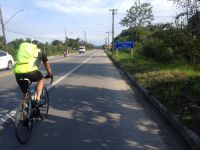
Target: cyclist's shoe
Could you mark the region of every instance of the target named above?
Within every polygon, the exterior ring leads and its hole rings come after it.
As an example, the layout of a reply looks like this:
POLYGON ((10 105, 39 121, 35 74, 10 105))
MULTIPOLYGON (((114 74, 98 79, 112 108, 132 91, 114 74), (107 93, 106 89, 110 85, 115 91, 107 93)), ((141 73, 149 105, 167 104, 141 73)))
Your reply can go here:
POLYGON ((40 107, 46 104, 46 100, 44 99, 40 99, 42 100, 36 101, 36 106, 39 107, 40 107))

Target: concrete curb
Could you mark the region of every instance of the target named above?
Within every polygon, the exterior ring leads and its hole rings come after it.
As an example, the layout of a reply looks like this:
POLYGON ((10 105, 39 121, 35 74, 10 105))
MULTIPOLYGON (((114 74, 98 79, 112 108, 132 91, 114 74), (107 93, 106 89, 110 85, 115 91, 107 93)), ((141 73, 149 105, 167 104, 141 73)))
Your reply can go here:
POLYGON ((134 79, 130 73, 125 70, 123 66, 122 66, 118 63, 111 57, 108 54, 108 56, 112 61, 115 65, 116 66, 122 70, 123 72, 128 78, 134 86, 139 89, 141 93, 147 97, 150 101, 164 116, 171 124, 179 133, 190 146, 192 150, 200 150, 200 137, 195 133, 189 129, 184 125, 182 124, 180 120, 175 117, 172 113, 168 111, 168 109, 153 96, 149 94, 148 90, 147 90, 139 83, 134 79))

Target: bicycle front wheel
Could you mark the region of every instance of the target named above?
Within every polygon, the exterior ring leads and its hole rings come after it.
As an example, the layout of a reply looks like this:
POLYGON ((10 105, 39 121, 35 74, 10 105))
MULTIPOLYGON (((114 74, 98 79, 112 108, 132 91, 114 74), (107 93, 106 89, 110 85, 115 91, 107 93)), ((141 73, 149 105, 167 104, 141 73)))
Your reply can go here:
POLYGON ((29 139, 31 134, 32 128, 31 110, 31 105, 28 101, 26 102, 21 101, 19 105, 16 110, 15 123, 15 134, 17 139, 21 144, 25 144, 29 139), (27 107, 25 109, 25 105, 29 107, 27 107))
POLYGON ((42 93, 42 99, 46 100, 45 101, 45 104, 39 107, 40 111, 40 114, 43 119, 46 119, 48 115, 49 105, 49 97, 47 89, 44 87, 42 93))

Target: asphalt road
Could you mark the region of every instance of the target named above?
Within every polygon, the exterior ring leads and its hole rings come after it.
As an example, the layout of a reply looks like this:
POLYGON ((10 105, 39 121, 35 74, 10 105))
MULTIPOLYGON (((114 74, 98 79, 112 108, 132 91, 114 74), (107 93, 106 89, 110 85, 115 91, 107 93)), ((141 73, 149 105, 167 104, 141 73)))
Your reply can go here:
POLYGON ((8 71, 0 71, 0 150, 31 150, 35 149, 40 150, 124 150, 184 150, 188 149, 185 143, 176 132, 150 104, 131 86, 121 72, 115 67, 102 50, 95 50, 82 54, 73 54, 67 57, 53 57, 49 59, 53 69, 55 80, 54 84, 49 91, 50 101, 50 106, 48 119, 37 123, 34 127, 30 140, 24 145, 19 144, 15 137, 11 112, 16 108, 20 100, 21 94, 17 86, 14 76, 8 71), (6 117, 11 119, 4 121, 6 117))

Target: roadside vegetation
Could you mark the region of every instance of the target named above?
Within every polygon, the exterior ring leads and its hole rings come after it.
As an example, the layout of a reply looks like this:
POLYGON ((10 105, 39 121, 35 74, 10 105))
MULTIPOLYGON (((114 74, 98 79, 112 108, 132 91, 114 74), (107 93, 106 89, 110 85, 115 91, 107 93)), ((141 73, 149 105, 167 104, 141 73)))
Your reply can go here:
MULTIPOLYGON (((94 45, 86 42, 85 41, 81 41, 79 38, 75 39, 67 38, 65 42, 59 40, 55 40, 49 43, 48 42, 44 43, 40 43, 43 48, 46 52, 48 56, 59 55, 63 55, 64 50, 67 49, 68 49, 69 53, 74 52, 78 52, 78 48, 82 45, 85 45, 87 50, 93 49, 94 47, 94 45)), ((8 51, 13 57, 15 60, 16 53, 18 48, 21 43, 26 41, 27 42, 31 42, 31 39, 29 38, 25 38, 27 39, 15 39, 15 40, 8 43, 7 45, 7 49, 8 51)), ((0 49, 5 51, 4 45, 3 42, 3 37, 0 36, 0 49)))
POLYGON ((115 60, 119 63, 144 87, 148 90, 150 94, 154 95, 164 106, 168 108, 168 110, 181 120, 186 125, 194 131, 200 134, 200 74, 200 65, 184 63, 184 64, 177 61, 168 63, 163 62, 159 62, 151 58, 136 54, 133 56, 130 55, 130 52, 126 51, 126 52, 118 52, 118 55, 110 53, 115 60))
MULTIPOLYGON (((121 49, 118 53, 112 52, 108 50, 108 54, 112 57, 119 63, 144 87, 164 105, 172 113, 191 129, 200 135, 200 32, 198 24, 200 24, 200 20, 197 20, 196 15, 200 15, 199 13, 194 11, 192 14, 187 14, 185 6, 189 7, 188 1, 182 0, 180 5, 180 1, 174 1, 178 6, 183 7, 183 12, 177 15, 175 23, 155 24, 153 25, 150 23, 153 17, 152 14, 152 8, 150 4, 143 4, 138 1, 127 11, 127 16, 122 20, 120 24, 128 27, 128 29, 121 32, 115 39, 115 41, 134 41, 136 45, 134 49, 134 54, 131 55, 131 49, 121 49), (184 17, 189 18, 186 22, 181 21, 184 17), (188 5, 183 6, 183 5, 186 1, 188 5), (136 18, 141 18, 137 22, 136 18), (138 24, 133 23, 135 20, 138 24)), ((193 10, 199 10, 199 5, 199 3, 195 5, 198 6, 198 9, 193 10)), ((194 4, 191 4, 191 10, 194 4)), ((195 1, 190 1, 191 3, 195 1)))

